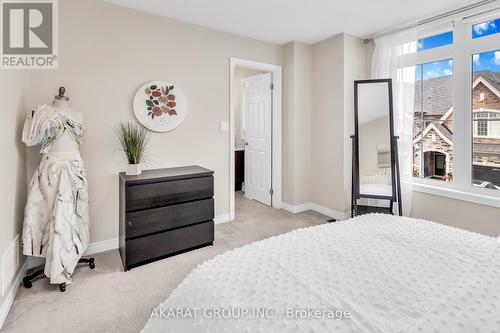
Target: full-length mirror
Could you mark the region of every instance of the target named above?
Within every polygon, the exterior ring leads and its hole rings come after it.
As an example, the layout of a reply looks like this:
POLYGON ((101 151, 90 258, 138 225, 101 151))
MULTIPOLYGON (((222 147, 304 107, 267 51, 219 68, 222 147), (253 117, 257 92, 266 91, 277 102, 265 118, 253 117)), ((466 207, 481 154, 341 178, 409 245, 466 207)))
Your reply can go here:
POLYGON ((392 108, 392 86, 390 78, 385 80, 371 80, 355 81, 355 128, 353 156, 353 200, 366 199, 387 200, 387 204, 377 204, 377 209, 383 207, 391 211, 397 196, 396 189, 397 182, 396 177, 395 151, 393 143, 394 138, 392 108))
POLYGON ((390 146, 392 133, 390 129, 391 125, 390 118, 389 97, 388 82, 375 82, 373 83, 363 83, 358 85, 358 133, 359 155, 359 194, 364 195, 392 196, 391 157, 391 151, 390 146))

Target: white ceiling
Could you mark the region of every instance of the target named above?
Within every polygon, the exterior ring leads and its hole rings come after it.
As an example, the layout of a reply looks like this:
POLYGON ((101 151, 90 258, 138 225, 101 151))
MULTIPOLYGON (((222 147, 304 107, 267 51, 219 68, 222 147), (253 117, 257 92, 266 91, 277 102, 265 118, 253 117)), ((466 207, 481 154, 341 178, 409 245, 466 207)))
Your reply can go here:
POLYGON ((479 1, 477 0, 421 0, 415 1, 387 0, 280 0, 142 0, 105 0, 113 3, 171 18, 272 43, 283 44, 293 41, 297 41, 312 44, 342 32, 361 37, 368 37, 377 32, 399 25, 423 19, 479 1))

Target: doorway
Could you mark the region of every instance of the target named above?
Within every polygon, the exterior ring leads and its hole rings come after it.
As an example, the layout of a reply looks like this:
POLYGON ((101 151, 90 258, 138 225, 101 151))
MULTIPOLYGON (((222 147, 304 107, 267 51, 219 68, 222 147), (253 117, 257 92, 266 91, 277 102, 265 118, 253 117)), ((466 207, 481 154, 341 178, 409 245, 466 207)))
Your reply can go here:
POLYGON ((441 179, 445 178, 447 168, 446 157, 445 153, 434 151, 425 151, 424 154, 424 177, 428 178, 441 179))
POLYGON ((235 58, 231 58, 230 63, 230 179, 230 212, 229 220, 234 220, 236 209, 236 196, 240 201, 244 192, 244 198, 257 201, 265 205, 276 208, 281 208, 281 66, 235 58))

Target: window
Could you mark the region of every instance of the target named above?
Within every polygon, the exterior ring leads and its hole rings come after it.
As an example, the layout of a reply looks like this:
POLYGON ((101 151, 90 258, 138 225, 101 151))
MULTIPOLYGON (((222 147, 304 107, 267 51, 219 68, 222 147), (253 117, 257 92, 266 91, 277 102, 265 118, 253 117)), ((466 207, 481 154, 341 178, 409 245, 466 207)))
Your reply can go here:
POLYGON ((413 118, 413 170, 414 190, 472 202, 500 207, 500 32, 500 19, 496 17, 485 18, 484 13, 477 9, 473 9, 464 18, 464 13, 453 15, 448 22, 438 22, 434 34, 429 34, 429 26, 421 28, 426 34, 406 44, 412 44, 418 50, 412 54, 401 52, 401 71, 411 73, 409 83, 415 73, 415 88, 413 118), (418 66, 410 67, 416 62, 418 66))
POLYGON ((488 137, 493 138, 500 139, 500 112, 491 112, 477 111, 479 112, 474 112, 473 117, 473 135, 476 136, 488 137))
POLYGON ((454 92, 453 59, 446 59, 416 66, 415 99, 414 115, 413 154, 414 158, 413 165, 413 173, 415 177, 452 181, 453 177, 453 110, 454 92))
MULTIPOLYGON (((484 188, 492 190, 500 190, 500 49, 487 52, 472 54, 472 123, 473 134, 472 139, 472 183, 475 187, 484 188)), ((493 28, 484 27, 485 31, 491 31, 493 28)), ((497 20, 488 22, 499 22, 497 20)))
POLYGON ((413 56, 401 55, 402 69, 407 69, 417 56, 417 65, 415 71, 415 89, 413 117, 413 168, 414 190, 500 207, 500 24, 500 19, 495 17, 477 19, 477 14, 484 15, 478 9, 470 11, 465 18, 463 13, 451 17, 449 22, 439 22, 433 35, 429 35, 429 27, 423 28, 427 34, 412 42, 418 51, 413 56))
POLYGON ((477 136, 487 136, 488 134, 488 123, 487 121, 478 119, 476 123, 477 125, 477 136))
POLYGON ((449 31, 451 32, 447 32, 440 34, 431 36, 424 38, 419 39, 417 42, 417 51, 423 51, 447 45, 453 44, 453 32, 449 31))
POLYGON ((500 32, 500 19, 493 19, 495 20, 491 20, 473 25, 472 28, 472 39, 480 38, 483 37, 491 35, 500 32))

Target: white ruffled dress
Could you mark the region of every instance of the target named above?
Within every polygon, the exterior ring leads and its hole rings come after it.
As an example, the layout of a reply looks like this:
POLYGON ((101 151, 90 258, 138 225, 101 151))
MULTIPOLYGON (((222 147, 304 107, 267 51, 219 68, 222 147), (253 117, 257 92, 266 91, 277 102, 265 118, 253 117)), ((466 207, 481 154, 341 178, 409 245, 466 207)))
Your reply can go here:
POLYGON ((77 264, 87 247, 89 240, 89 212, 87 178, 83 162, 78 151, 72 152, 50 152, 51 148, 66 131, 76 143, 80 143, 85 130, 84 125, 52 107, 46 105, 42 105, 29 114, 24 125, 22 137, 23 142, 29 146, 41 144, 42 159, 30 182, 27 201, 25 211, 22 242, 24 255, 46 258, 44 272, 52 284, 71 283, 71 276, 77 264))

